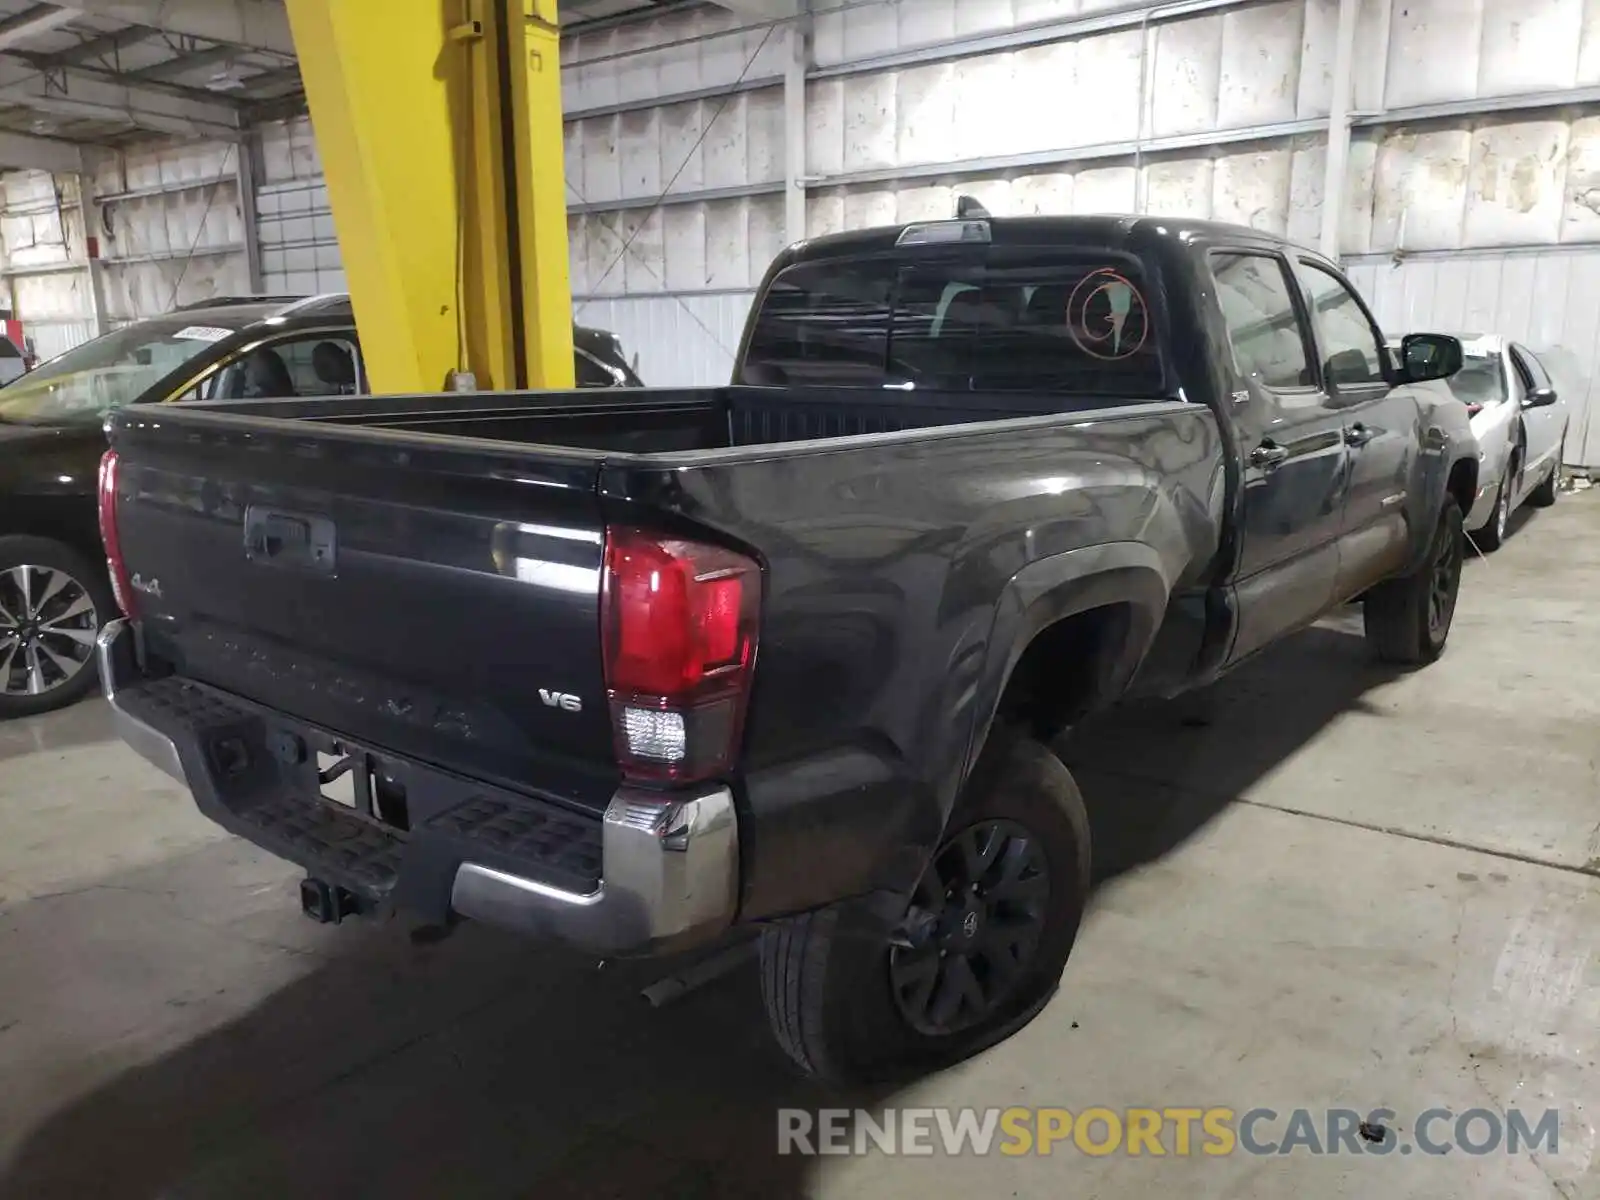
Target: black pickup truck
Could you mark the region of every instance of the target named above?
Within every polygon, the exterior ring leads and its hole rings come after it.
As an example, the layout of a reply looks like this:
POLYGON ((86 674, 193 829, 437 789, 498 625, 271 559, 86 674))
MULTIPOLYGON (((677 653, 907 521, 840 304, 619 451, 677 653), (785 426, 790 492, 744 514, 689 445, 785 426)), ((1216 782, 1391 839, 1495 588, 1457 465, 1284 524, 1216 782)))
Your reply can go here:
POLYGON ((775 1034, 802 1069, 835 1079, 926 1068, 965 1056, 1018 1028, 1054 994, 1085 906, 1091 851, 1083 801, 1049 741, 1082 716, 1127 695, 1190 689, 1355 597, 1378 656, 1422 665, 1444 648, 1460 580, 1462 507, 1476 494, 1477 451, 1462 408, 1425 383, 1460 364, 1456 340, 1416 334, 1392 357, 1365 305, 1329 261, 1254 230, 1171 219, 1079 217, 947 221, 851 233, 792 246, 766 274, 728 387, 225 403, 117 411, 103 473, 103 536, 127 618, 99 640, 103 683, 126 741, 190 786, 204 814, 307 871, 301 901, 318 920, 399 910, 438 924, 471 917, 610 954, 674 950, 761 925, 764 992, 775 1034))

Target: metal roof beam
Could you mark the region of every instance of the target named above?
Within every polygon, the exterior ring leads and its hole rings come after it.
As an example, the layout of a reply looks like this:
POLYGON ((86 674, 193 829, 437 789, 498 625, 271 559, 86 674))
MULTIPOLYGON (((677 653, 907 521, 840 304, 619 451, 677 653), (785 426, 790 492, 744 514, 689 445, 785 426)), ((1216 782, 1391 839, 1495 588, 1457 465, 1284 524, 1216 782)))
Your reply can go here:
POLYGON ((36 170, 59 174, 80 174, 84 168, 81 148, 73 143, 57 139, 9 131, 0 131, 0 170, 36 170))
POLYGON ((241 131, 238 109, 233 104, 203 99, 156 87, 140 87, 106 75, 68 67, 42 70, 15 55, 0 56, 0 101, 42 112, 81 119, 124 122, 137 128, 183 137, 237 138, 241 131))
POLYGON ((301 81, 299 66, 291 66, 273 70, 269 70, 244 78, 239 92, 247 97, 258 97, 263 90, 269 90, 287 84, 298 85, 301 81))
POLYGON ((76 46, 36 59, 37 66, 50 68, 80 65, 103 59, 113 59, 120 50, 158 36, 156 30, 140 26, 133 26, 87 40, 76 46))
POLYGON ((185 53, 180 52, 175 58, 124 74, 130 80, 165 82, 206 67, 226 63, 238 57, 243 52, 240 47, 233 45, 220 45, 203 50, 185 53))
POLYGON ((791 18, 797 16, 800 10, 798 0, 715 0, 718 6, 727 9, 744 18, 763 20, 774 20, 791 18))
POLYGON ((16 46, 39 34, 51 31, 83 15, 81 10, 49 4, 40 4, 0 21, 0 49, 16 46))
POLYGON ((292 56, 294 48, 286 11, 281 0, 74 0, 74 5, 87 13, 173 34, 196 37, 209 41, 292 56))

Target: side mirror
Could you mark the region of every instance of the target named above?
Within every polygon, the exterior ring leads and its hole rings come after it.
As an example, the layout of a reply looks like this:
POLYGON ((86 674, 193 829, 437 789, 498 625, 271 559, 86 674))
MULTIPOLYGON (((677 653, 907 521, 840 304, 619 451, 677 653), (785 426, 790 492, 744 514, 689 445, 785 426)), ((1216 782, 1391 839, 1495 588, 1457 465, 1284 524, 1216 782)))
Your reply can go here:
POLYGON ((1522 401, 1522 408, 1527 409, 1549 406, 1555 403, 1558 397, 1554 389, 1549 387, 1531 389, 1522 401))
POLYGON ((1436 334, 1409 334, 1402 339, 1400 353, 1401 370, 1404 382, 1419 382, 1449 378, 1461 369, 1463 359, 1463 348, 1459 339, 1448 335, 1436 334))

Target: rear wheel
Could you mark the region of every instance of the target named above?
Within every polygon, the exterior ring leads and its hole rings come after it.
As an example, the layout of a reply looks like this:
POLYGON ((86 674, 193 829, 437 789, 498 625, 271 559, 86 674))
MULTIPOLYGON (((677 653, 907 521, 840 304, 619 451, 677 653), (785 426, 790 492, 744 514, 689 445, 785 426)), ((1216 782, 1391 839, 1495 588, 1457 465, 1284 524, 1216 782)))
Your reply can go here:
POLYGON ((762 933, 762 990, 775 1037, 806 1073, 838 1084, 896 1077, 939 1069, 987 1048, 1018 1030, 1044 1007, 1057 986, 1087 903, 1090 873, 1088 820, 1070 772, 1039 742, 1001 732, 992 737, 939 846, 894 928, 885 933, 859 902, 847 902, 774 925, 762 933))
POLYGON ((1373 587, 1363 607, 1366 638, 1383 662, 1420 666, 1435 661, 1443 651, 1453 619, 1460 582, 1464 543, 1460 509, 1454 497, 1446 495, 1425 563, 1410 574, 1373 587))
POLYGON ((94 648, 100 624, 114 613, 114 603, 103 568, 92 567, 78 552, 60 542, 28 536, 0 537, 0 718, 34 715, 63 707, 84 697, 95 685, 97 677, 94 648))

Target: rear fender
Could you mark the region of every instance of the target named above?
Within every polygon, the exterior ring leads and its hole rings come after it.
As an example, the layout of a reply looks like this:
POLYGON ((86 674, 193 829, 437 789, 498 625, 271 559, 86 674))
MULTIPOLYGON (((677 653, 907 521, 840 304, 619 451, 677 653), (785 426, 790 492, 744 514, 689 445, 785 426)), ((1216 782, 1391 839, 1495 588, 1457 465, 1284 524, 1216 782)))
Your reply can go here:
POLYGON ((1000 701, 1019 661, 1035 638, 1047 628, 1069 617, 1110 605, 1124 605, 1129 617, 1120 646, 1112 649, 1100 690, 1104 698, 1116 697, 1125 689, 1154 640, 1169 600, 1170 588, 1159 553, 1151 547, 1138 542, 1114 542, 1077 549, 1038 560, 1014 574, 1001 594, 977 690, 973 726, 968 733, 961 780, 969 778, 995 719, 1000 701))

